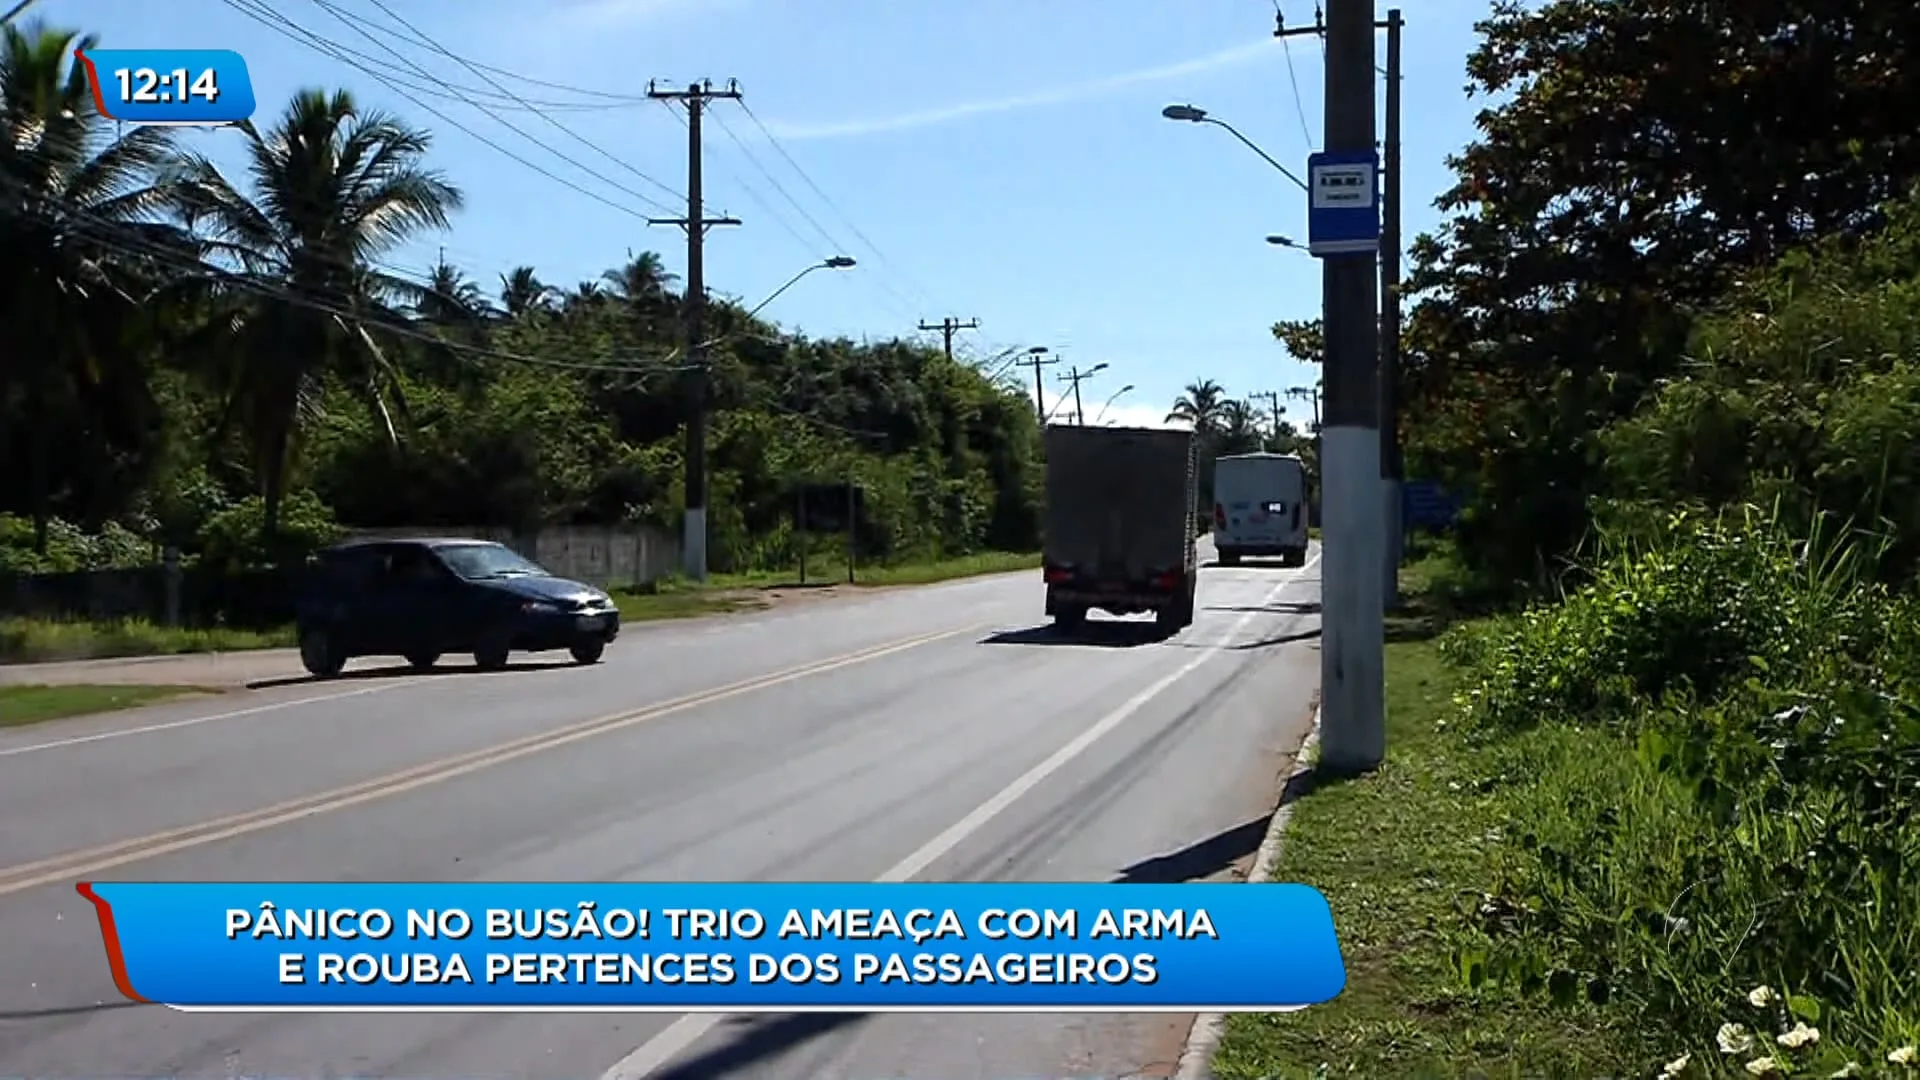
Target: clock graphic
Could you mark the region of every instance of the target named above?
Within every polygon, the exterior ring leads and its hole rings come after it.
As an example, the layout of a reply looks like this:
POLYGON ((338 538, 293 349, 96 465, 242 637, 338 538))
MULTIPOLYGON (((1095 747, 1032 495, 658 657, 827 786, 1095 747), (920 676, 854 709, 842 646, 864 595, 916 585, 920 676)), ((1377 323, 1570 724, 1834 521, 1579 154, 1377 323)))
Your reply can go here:
POLYGON ((250 118, 256 105, 246 61, 233 50, 183 49, 76 49, 76 59, 85 67, 99 113, 111 119, 135 124, 201 126, 232 124, 250 118))

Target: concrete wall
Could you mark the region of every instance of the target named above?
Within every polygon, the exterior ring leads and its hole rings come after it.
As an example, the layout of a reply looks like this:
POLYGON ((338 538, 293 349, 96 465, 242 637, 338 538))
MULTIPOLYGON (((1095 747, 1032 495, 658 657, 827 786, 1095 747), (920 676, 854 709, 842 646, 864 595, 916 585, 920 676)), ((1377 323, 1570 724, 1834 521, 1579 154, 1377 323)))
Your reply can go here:
POLYGON ((357 538, 400 538, 430 536, 484 539, 506 544, 556 575, 606 588, 633 588, 678 572, 682 561, 679 539, 659 528, 634 526, 551 526, 531 536, 516 536, 511 529, 491 527, 352 529, 350 535, 357 538))

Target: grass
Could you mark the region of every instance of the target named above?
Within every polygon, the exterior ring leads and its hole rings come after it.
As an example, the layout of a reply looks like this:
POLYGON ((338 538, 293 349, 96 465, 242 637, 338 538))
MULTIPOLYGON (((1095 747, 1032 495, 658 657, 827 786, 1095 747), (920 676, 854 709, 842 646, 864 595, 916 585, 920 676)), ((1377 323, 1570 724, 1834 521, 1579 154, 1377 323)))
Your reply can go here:
MULTIPOLYGON (((0 664, 222 652, 288 647, 296 644, 292 627, 255 631, 220 628, 177 628, 132 618, 113 621, 0 617, 0 664)), ((823 559, 811 564, 805 582, 794 570, 715 575, 702 585, 670 579, 658 582, 648 591, 619 591, 614 595, 624 621, 635 622, 694 617, 760 609, 769 601, 764 594, 772 589, 845 584, 845 562, 823 559)), ((989 552, 943 560, 887 566, 856 566, 855 585, 862 587, 922 585, 979 575, 1037 568, 1038 554, 989 552)))
POLYGON ((1456 678, 1430 640, 1407 640, 1389 645, 1387 654, 1388 762, 1370 777, 1321 787, 1295 806, 1274 878, 1320 887, 1332 905, 1348 969, 1348 988, 1334 1002, 1293 1013, 1232 1016, 1213 1067, 1219 1080, 1245 1080, 1348 1075, 1370 1077, 1630 1076, 1642 1058, 1590 1010, 1556 1010, 1496 992, 1470 992, 1453 962, 1452 933, 1466 922, 1461 908, 1489 878, 1504 817, 1499 801, 1476 794, 1476 750, 1445 723, 1456 678))
POLYGON ((26 663, 101 658, 235 651, 292 646, 295 640, 291 628, 266 631, 254 631, 224 628, 192 628, 170 627, 139 619, 101 621, 7 617, 0 619, 0 663, 26 663))
POLYGON ((59 686, 16 685, 0 687, 0 727, 20 726, 76 716, 132 708, 200 692, 192 687, 133 685, 79 685, 59 686))

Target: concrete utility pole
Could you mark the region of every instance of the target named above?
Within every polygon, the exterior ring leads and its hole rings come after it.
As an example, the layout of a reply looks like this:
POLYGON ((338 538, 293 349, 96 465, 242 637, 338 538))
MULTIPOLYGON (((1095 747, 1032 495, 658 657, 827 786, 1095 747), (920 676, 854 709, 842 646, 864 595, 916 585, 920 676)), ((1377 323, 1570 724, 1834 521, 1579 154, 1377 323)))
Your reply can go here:
POLYGON ((1082 400, 1081 385, 1085 380, 1107 368, 1107 363, 1100 363, 1084 371, 1075 366, 1071 367, 1068 374, 1060 376, 1060 381, 1070 383, 1074 402, 1075 425, 1080 426, 1086 425, 1082 400))
POLYGON ((958 331, 978 329, 979 325, 977 318, 963 322, 954 317, 948 316, 939 323, 931 324, 923 320, 917 326, 922 331, 937 331, 942 334, 944 351, 947 360, 952 361, 954 357, 953 348, 954 337, 958 331))
MULTIPOLYGON (((1375 769, 1385 756, 1383 595, 1380 568, 1383 562, 1378 359, 1378 278, 1377 251, 1323 256, 1325 426, 1322 436, 1323 516, 1322 579, 1323 605, 1321 766, 1338 775, 1375 769)), ((1373 0, 1328 0, 1325 75, 1325 138, 1328 152, 1370 154, 1376 151, 1373 0)))
POLYGON ((741 98, 736 82, 730 80, 724 90, 715 90, 709 80, 689 85, 683 90, 659 90, 650 82, 646 93, 650 98, 683 102, 687 108, 689 137, 688 208, 686 218, 649 220, 649 224, 682 226, 688 241, 685 293, 683 299, 685 350, 690 370, 691 399, 686 429, 685 470, 685 514, 683 534, 684 571, 691 580, 704 581, 707 576, 707 491, 706 433, 710 372, 707 366, 704 324, 705 295, 703 249, 706 230, 714 225, 740 225, 738 220, 729 216, 706 218, 703 209, 701 123, 704 106, 709 100, 741 98))
POLYGON ((1381 458, 1385 519, 1385 546, 1383 600, 1390 608, 1398 603, 1397 577, 1403 554, 1403 495, 1404 468, 1400 424, 1401 336, 1400 260, 1401 256, 1401 49, 1402 11, 1391 8, 1382 27, 1386 30, 1385 134, 1383 152, 1383 211, 1380 256, 1381 317, 1380 380, 1381 404, 1381 458))
POLYGON ((1059 363, 1059 358, 1045 356, 1050 350, 1044 346, 1032 346, 1027 351, 1027 357, 1019 362, 1032 368, 1035 382, 1036 396, 1036 412, 1040 425, 1044 428, 1048 416, 1044 399, 1044 386, 1041 367, 1059 363))

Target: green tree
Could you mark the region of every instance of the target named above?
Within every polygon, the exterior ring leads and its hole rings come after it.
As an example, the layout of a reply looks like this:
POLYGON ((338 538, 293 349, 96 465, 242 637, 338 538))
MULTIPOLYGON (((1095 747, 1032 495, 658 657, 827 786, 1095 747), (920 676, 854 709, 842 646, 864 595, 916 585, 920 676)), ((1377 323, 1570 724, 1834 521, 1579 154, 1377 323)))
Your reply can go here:
POLYGON ((0 29, 0 204, 8 208, 0 223, 0 321, 7 339, 8 368, 0 400, 13 451, 26 459, 26 503, 34 521, 36 550, 45 552, 57 486, 85 485, 66 466, 84 457, 98 469, 108 451, 138 452, 155 406, 145 376, 145 355, 126 338, 139 317, 141 297, 158 277, 154 269, 192 257, 178 234, 153 220, 166 194, 154 176, 172 148, 167 129, 140 128, 122 135, 98 112, 86 73, 75 59, 76 50, 92 48, 97 39, 36 25, 0 29))
POLYGON ((499 294, 500 306, 509 317, 517 318, 536 312, 548 311, 553 307, 555 291, 540 280, 533 266, 524 266, 515 267, 510 273, 501 276, 501 286, 499 294))
POLYGON ((395 372, 372 332, 402 320, 393 303, 418 296, 418 288, 373 268, 370 262, 426 229, 444 229, 463 199, 454 185, 422 164, 432 138, 393 117, 359 107, 349 92, 311 89, 296 94, 270 129, 241 124, 249 157, 250 192, 243 193, 202 156, 183 157, 179 204, 187 225, 208 238, 215 256, 231 263, 249 284, 270 288, 272 296, 246 296, 239 354, 225 389, 228 407, 246 432, 263 501, 263 529, 272 534, 303 425, 314 416, 324 380, 334 374, 362 393, 383 415, 395 372))
POLYGON ((1188 385, 1174 403, 1166 418, 1167 422, 1189 423, 1197 433, 1204 435, 1216 429, 1220 421, 1221 411, 1227 400, 1224 389, 1212 379, 1202 379, 1188 385))

